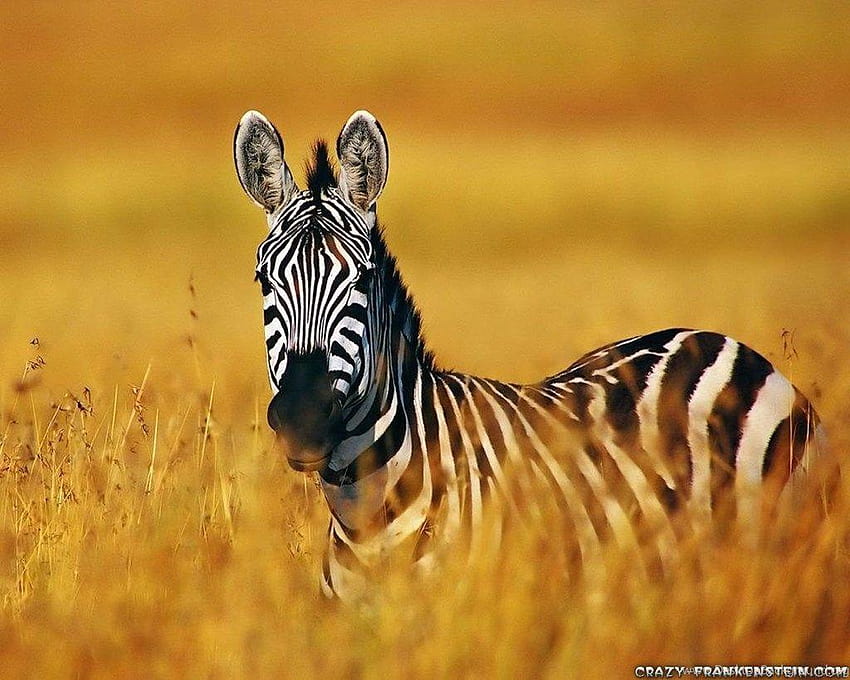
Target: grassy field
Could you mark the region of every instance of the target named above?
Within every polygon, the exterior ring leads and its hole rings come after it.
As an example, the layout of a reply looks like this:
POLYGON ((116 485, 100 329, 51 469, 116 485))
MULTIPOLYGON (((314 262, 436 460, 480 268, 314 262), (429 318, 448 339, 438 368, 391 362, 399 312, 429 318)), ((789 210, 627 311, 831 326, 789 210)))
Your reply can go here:
POLYGON ((752 4, 518 3, 496 8, 473 2, 287 6, 216 4, 204 12, 152 2, 130 12, 105 2, 17 5, 0 9, 0 254, 0 675, 10 678, 523 677, 631 677, 636 664, 850 662, 850 474, 844 474, 825 519, 815 498, 769 545, 752 553, 729 541, 688 547, 681 565, 660 584, 635 580, 628 556, 610 551, 609 569, 584 598, 566 589, 544 529, 507 545, 503 560, 448 566, 435 582, 411 582, 402 568, 389 575, 386 599, 368 611, 332 607, 317 596, 316 579, 327 514, 314 481, 287 468, 264 421, 267 401, 259 294, 252 282, 255 250, 265 223, 239 189, 230 159, 233 127, 246 108, 259 108, 281 128, 296 177, 312 139, 334 136, 353 109, 368 108, 380 119, 389 138, 392 171, 378 214, 424 316, 427 335, 442 365, 504 379, 531 380, 556 371, 593 346, 653 329, 682 325, 725 331, 772 358, 817 405, 839 460, 850 450, 850 33, 850 11, 844 3, 793 4, 776 1, 752 4))

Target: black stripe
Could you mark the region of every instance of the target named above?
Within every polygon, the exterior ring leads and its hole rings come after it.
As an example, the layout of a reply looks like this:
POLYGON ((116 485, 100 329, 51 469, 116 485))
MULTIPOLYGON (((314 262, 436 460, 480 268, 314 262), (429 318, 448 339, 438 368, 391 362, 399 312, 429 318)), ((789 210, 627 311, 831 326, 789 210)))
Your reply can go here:
POLYGON ((690 484, 692 476, 692 461, 688 438, 689 424, 689 402, 698 383, 707 368, 715 362, 725 343, 725 337, 712 332, 688 336, 667 362, 658 397, 657 418, 661 449, 660 454, 667 460, 667 467, 672 473, 676 486, 685 496, 689 495, 690 484))
POLYGON ((614 369, 610 373, 616 380, 614 386, 602 381, 598 381, 607 390, 606 401, 607 419, 614 431, 616 441, 622 446, 630 448, 635 446, 639 437, 640 423, 636 405, 645 389, 649 375, 653 369, 662 358, 660 354, 653 352, 637 356, 614 369))
POLYGON ((329 556, 330 545, 328 545, 323 553, 322 562, 322 575, 325 583, 332 592, 336 593, 330 571, 329 556))
POLYGON ((748 347, 739 344, 737 354, 729 381, 717 396, 708 420, 709 443, 711 455, 710 461, 711 481, 711 500, 714 511, 725 516, 733 516, 735 511, 735 495, 728 492, 734 481, 736 455, 746 418, 757 396, 758 392, 774 369, 768 361, 748 347))
POLYGON ((417 447, 411 452, 411 458, 407 467, 394 487, 389 490, 381 515, 386 523, 390 523, 403 513, 421 494, 424 484, 424 460, 417 447))
POLYGON ((459 495, 460 507, 460 521, 461 527, 466 527, 469 536, 471 536, 472 523, 472 509, 471 490, 468 466, 462 454, 464 450, 461 427, 452 404, 450 394, 457 400, 458 396, 454 391, 460 391, 460 386, 456 384, 450 376, 445 376, 439 381, 438 386, 444 389, 437 391, 439 402, 437 406, 443 413, 447 431, 447 437, 453 461, 459 495))
POLYGON ((784 480, 791 473, 803 457, 807 445, 814 434, 816 421, 810 406, 802 395, 795 390, 795 402, 789 416, 784 419, 776 428, 770 438, 763 462, 762 473, 765 478, 769 474, 781 476, 784 480))
MULTIPOLYGON (((470 390, 482 424, 484 431, 492 446, 496 460, 500 463, 507 454, 508 444, 505 438, 507 434, 502 432, 496 413, 496 409, 500 410, 505 420, 509 423, 511 419, 510 414, 499 408, 498 403, 493 404, 490 400, 486 398, 483 392, 486 387, 479 388, 474 384, 470 384, 470 390)), ((479 468, 483 470, 482 465, 490 470, 490 464, 485 454, 483 454, 484 461, 479 461, 479 468)))
POLYGON ((553 381, 558 378, 567 379, 578 372, 585 376, 599 368, 607 366, 614 362, 611 357, 620 357, 635 353, 641 350, 647 350, 658 353, 666 353, 665 345, 679 334, 689 330, 681 328, 671 328, 621 341, 611 343, 587 353, 575 361, 566 369, 546 380, 553 381), (595 357, 598 353, 602 356, 595 357))
POLYGON ((735 455, 742 435, 744 422, 757 396, 758 392, 774 369, 770 363, 756 352, 744 345, 738 345, 738 351, 728 383, 718 395, 709 418, 709 428, 710 438, 714 441, 724 460, 734 466, 735 455))
MULTIPOLYGON (((322 479, 328 484, 339 486, 361 479, 375 472, 386 465, 389 460, 400 450, 406 427, 406 421, 401 408, 399 408, 383 436, 371 446, 361 453, 348 465, 340 470, 333 470, 329 467, 323 468, 320 472, 322 479)), ((366 422, 375 423, 368 416, 366 422)))

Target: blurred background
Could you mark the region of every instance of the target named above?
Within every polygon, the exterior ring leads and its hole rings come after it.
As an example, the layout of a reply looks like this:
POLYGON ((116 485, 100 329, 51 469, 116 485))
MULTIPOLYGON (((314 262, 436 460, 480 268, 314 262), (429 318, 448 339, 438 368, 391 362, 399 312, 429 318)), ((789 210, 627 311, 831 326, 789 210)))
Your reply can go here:
POLYGON ((555 371, 585 350, 613 339, 672 325, 712 327, 751 342, 766 353, 781 350, 781 329, 796 329, 796 342, 814 351, 815 323, 835 326, 836 295, 846 301, 850 284, 850 7, 845 3, 512 2, 294 3, 140 3, 132 8, 96 0, 66 3, 6 3, 0 13, 0 250, 0 366, 5 377, 17 374, 38 336, 44 359, 62 379, 116 382, 141 374, 149 363, 165 376, 231 376, 247 390, 263 387, 259 298, 252 284, 254 249, 264 235, 264 217, 241 192, 230 160, 233 128, 246 108, 261 109, 282 130, 290 166, 300 180, 308 147, 317 136, 332 140, 353 110, 366 107, 379 118, 389 138, 392 171, 378 213, 420 306, 433 347, 446 366, 523 381, 555 371))

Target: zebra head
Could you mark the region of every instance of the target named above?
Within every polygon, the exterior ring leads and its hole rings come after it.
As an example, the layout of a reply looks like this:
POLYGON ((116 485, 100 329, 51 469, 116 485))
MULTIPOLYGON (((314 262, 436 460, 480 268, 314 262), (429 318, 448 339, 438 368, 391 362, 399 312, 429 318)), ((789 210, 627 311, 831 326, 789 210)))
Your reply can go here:
POLYGON ((274 394, 268 410, 269 425, 281 435, 291 467, 302 471, 322 469, 345 434, 344 417, 366 397, 380 363, 377 359, 381 338, 372 330, 381 326, 372 320, 380 305, 372 303, 376 295, 375 258, 372 233, 376 222, 376 201, 385 184, 388 170, 388 149, 384 133, 374 116, 359 110, 347 121, 336 142, 340 176, 336 177, 323 142, 317 142, 307 174, 307 190, 299 190, 284 159, 284 142, 275 127, 261 114, 251 110, 243 116, 235 132, 234 151, 237 174, 246 194, 267 213, 269 233, 258 249, 256 275, 262 289, 269 380, 274 394))

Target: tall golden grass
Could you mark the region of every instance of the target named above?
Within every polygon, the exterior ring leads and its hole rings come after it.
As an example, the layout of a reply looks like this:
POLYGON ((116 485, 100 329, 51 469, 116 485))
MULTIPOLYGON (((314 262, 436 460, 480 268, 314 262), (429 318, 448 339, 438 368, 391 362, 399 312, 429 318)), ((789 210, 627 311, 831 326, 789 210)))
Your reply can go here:
POLYGON ((51 402, 32 379, 49 365, 28 371, 6 416, 3 444, 2 505, 3 668, 8 677, 241 677, 378 676, 619 677, 641 664, 789 663, 840 663, 848 658, 850 586, 845 578, 850 560, 846 476, 825 517, 815 493, 790 525, 772 533, 764 546, 754 551, 732 537, 684 546, 682 558, 660 582, 638 578, 633 556, 612 547, 604 554, 605 574, 589 574, 586 593, 572 589, 559 569, 562 561, 546 530, 556 515, 528 534, 509 537, 498 560, 451 561, 432 577, 416 579, 404 565, 395 565, 369 608, 334 606, 317 593, 317 559, 324 536, 324 507, 313 482, 286 469, 258 417, 262 405, 248 405, 240 418, 222 422, 216 416, 216 389, 177 395, 144 379, 127 390, 68 392, 51 402))
POLYGON ((315 585, 327 514, 313 480, 287 469, 265 424, 266 388, 259 296, 253 285, 253 250, 264 234, 263 220, 237 187, 230 158, 232 127, 246 108, 260 108, 282 129, 295 175, 314 135, 333 137, 352 110, 369 107, 385 125, 391 149, 391 172, 379 212, 389 241, 423 312, 427 334, 443 366, 514 380, 534 380, 604 342, 671 325, 706 327, 729 333, 766 354, 814 401, 828 429, 832 454, 841 462, 850 448, 850 228, 847 7, 842 3, 793 4, 776 1, 751 6, 521 3, 495 8, 474 3, 335 6, 216 5, 210 14, 157 3, 126 13, 105 2, 4 6, 0 23, 0 142, 0 625, 0 669, 8 678, 454 676, 629 677, 637 663, 846 663, 850 657, 849 475, 841 477, 824 517, 816 495, 759 550, 745 549, 734 537, 685 547, 681 563, 659 583, 636 579, 629 556, 611 547, 606 569, 582 595, 566 584, 545 527, 508 541, 500 559, 448 564, 431 579, 413 578, 403 566, 390 570, 383 597, 367 608, 342 608, 322 601, 315 585), (793 353, 783 344, 793 330, 793 353))

